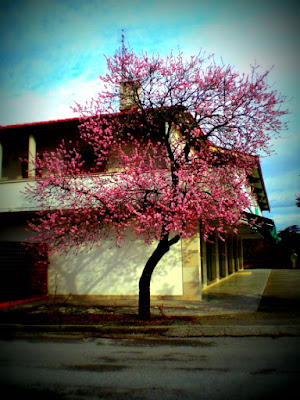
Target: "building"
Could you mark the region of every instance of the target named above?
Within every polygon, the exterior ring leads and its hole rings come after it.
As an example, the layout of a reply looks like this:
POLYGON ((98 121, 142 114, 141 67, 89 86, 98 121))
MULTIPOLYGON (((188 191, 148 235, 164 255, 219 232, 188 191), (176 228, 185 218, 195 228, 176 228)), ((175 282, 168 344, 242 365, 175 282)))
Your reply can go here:
MULTIPOLYGON (((71 138, 80 141, 78 129, 78 118, 0 127, 0 215, 1 219, 0 242, 0 272, 2 276, 0 286, 0 301, 5 301, 37 296, 56 295, 79 297, 94 296, 117 297, 138 295, 138 282, 143 268, 154 247, 146 245, 129 234, 124 244, 120 249, 114 248, 114 243, 108 239, 88 252, 79 252, 71 251, 66 255, 48 255, 45 247, 42 253, 24 246, 29 237, 26 231, 26 222, 37 209, 36 205, 28 202, 22 193, 27 183, 34 180, 33 159, 46 150, 55 150, 63 138, 67 141, 71 138), (27 157, 28 163, 20 160, 27 157)), ((258 219, 258 223, 251 228, 245 224, 240 226, 238 233, 228 232, 225 243, 216 237, 215 243, 208 243, 203 240, 201 225, 198 233, 192 238, 180 240, 159 263, 154 272, 151 283, 151 294, 155 297, 168 297, 185 300, 201 300, 202 289, 215 282, 243 269, 243 239, 260 238, 271 231, 273 227, 273 221, 263 217, 261 212, 270 210, 260 166, 252 174, 250 181, 257 196, 257 201, 253 199, 253 207, 245 213, 245 221, 254 217, 258 219), (258 224, 262 221, 266 222, 263 228, 258 224)), ((82 152, 88 160, 89 148, 81 147, 82 152)))

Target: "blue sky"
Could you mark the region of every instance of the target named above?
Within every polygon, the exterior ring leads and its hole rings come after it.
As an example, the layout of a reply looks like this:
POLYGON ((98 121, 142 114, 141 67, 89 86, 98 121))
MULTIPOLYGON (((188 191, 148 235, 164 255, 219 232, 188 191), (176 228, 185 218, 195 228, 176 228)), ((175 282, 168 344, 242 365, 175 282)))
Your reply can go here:
POLYGON ((299 113, 300 97, 299 93, 300 37, 300 3, 294 0, 277 1, 265 0, 219 0, 152 0, 148 2, 137 0, 11 0, 0 4, 0 25, 1 41, 0 64, 0 125, 4 125, 64 118, 75 116, 70 108, 76 101, 83 102, 96 94, 99 88, 98 75, 105 73, 106 64, 104 54, 111 55, 120 44, 121 29, 125 30, 126 39, 137 53, 143 50, 165 54, 178 47, 187 55, 198 53, 200 48, 233 65, 240 71, 248 72, 250 64, 257 62, 264 69, 274 66, 269 79, 279 91, 291 99, 288 104, 291 113, 288 118, 290 123, 288 132, 284 132, 281 139, 274 141, 275 155, 261 161, 271 212, 263 215, 274 219, 278 230, 294 224, 300 225, 300 209, 295 206, 295 197, 300 191, 300 118, 299 113))

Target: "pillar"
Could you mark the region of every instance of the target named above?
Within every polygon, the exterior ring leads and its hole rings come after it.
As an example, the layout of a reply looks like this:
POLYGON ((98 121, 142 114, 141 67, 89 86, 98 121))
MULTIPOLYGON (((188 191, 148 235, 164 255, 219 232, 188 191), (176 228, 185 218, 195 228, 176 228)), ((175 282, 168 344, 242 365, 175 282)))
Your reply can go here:
POLYGON ((221 240, 219 240, 219 251, 221 263, 220 267, 221 269, 220 273, 222 277, 227 277, 228 275, 228 251, 227 234, 225 237, 225 242, 224 242, 221 240))
POLYGON ((202 281, 202 287, 205 288, 207 287, 207 280, 208 282, 207 273, 207 260, 206 243, 200 230, 200 241, 201 259, 201 263, 202 281))
POLYGON ((237 238, 238 254, 238 270, 241 271, 244 269, 243 260, 243 242, 242 238, 237 238))
POLYGON ((212 252, 212 281, 218 281, 220 278, 220 274, 219 255, 219 248, 218 244, 219 240, 217 231, 215 231, 214 243, 212 247, 213 251, 212 252))
POLYGON ((241 240, 237 235, 234 240, 235 240, 235 259, 236 271, 239 271, 243 269, 242 258, 241 240))
POLYGON ((231 235, 230 236, 228 235, 227 241, 227 245, 228 263, 228 270, 229 274, 232 274, 234 271, 234 258, 233 243, 233 239, 231 235))
POLYGON ((36 143, 34 135, 30 134, 29 136, 28 155, 28 178, 32 178, 35 177, 35 169, 36 151, 36 143))
POLYGON ((201 266, 200 243, 200 236, 198 231, 195 235, 189 238, 182 238, 182 254, 183 276, 183 293, 184 299, 191 300, 201 300, 202 296, 201 283, 201 266))

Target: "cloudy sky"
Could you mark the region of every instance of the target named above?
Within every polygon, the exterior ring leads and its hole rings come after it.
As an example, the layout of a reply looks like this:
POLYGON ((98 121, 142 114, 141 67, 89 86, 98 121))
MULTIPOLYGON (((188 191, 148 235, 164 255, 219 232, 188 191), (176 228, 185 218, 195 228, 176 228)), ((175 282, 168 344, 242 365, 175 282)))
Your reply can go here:
POLYGON ((5 125, 64 118, 75 116, 70 107, 77 101, 82 103, 97 93, 99 88, 98 75, 105 73, 106 65, 104 55, 112 55, 120 43, 121 32, 124 28, 126 40, 134 50, 168 54, 170 50, 178 47, 187 55, 198 53, 201 48, 244 72, 249 72, 249 65, 255 62, 265 70, 274 66, 269 79, 270 83, 290 100, 287 105, 291 112, 288 118, 290 122, 288 131, 283 133, 282 137, 274 142, 275 155, 261 161, 271 212, 265 212, 264 216, 274 219, 278 230, 294 224, 300 225, 300 209, 295 206, 295 197, 300 191, 300 118, 299 114, 300 96, 299 74, 300 56, 300 3, 295 0, 210 0, 102 0, 11 0, 0 4, 1 51, 0 56, 0 125, 5 125))

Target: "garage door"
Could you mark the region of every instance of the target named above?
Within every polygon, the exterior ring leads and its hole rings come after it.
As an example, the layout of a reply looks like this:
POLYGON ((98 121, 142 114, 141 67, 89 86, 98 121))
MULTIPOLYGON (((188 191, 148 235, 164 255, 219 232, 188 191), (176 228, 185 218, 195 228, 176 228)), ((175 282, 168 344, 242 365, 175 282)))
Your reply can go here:
POLYGON ((38 246, 29 249, 28 247, 21 243, 11 242, 0 242, 0 301, 17 300, 47 294, 47 253, 44 246, 38 246))

